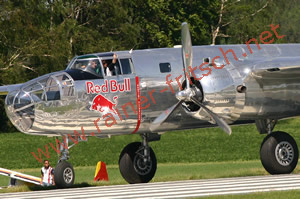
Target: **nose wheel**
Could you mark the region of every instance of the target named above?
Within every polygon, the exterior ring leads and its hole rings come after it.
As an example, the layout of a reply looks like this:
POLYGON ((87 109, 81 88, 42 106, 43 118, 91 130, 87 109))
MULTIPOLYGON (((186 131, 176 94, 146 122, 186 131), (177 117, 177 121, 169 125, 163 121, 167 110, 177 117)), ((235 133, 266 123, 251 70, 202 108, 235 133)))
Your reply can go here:
MULTIPOLYGON (((75 177, 75 173, 72 165, 68 162, 66 161, 68 160, 70 156, 69 153, 69 149, 75 145, 75 143, 73 143, 70 147, 69 144, 69 137, 65 138, 66 137, 63 137, 61 143, 65 143, 66 144, 66 148, 61 145, 60 146, 60 151, 61 155, 59 160, 55 168, 54 173, 54 177, 55 183, 58 188, 71 188, 74 183, 75 177)), ((82 139, 78 139, 79 142, 83 141, 82 139)))
POLYGON ((296 142, 293 137, 284 132, 278 131, 270 134, 265 138, 262 144, 260 153, 261 157, 261 161, 265 169, 271 174, 287 174, 292 172, 295 168, 297 166, 299 154, 298 149, 296 142))
POLYGON ((58 188, 67 188, 72 187, 73 184, 75 179, 75 175, 73 167, 69 162, 63 160, 58 163, 55 168, 54 177, 55 183, 58 188))

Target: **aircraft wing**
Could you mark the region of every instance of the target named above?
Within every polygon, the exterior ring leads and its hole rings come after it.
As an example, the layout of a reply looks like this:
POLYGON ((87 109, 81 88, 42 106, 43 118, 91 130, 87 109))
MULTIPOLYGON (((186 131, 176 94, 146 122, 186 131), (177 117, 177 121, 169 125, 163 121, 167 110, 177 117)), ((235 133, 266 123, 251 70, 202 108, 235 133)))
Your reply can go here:
POLYGON ((246 80, 246 87, 250 86, 249 87, 251 91, 248 97, 251 98, 258 103, 261 103, 262 107, 264 107, 265 111, 259 111, 259 114, 270 114, 274 106, 281 109, 281 116, 290 115, 289 111, 296 109, 299 109, 299 101, 300 71, 300 66, 285 66, 283 67, 272 68, 266 69, 258 69, 251 72, 250 79, 246 80), (257 83, 261 91, 257 92, 257 87, 253 85, 253 80, 257 83), (257 95, 257 93, 261 93, 262 91, 263 95, 257 95))
POLYGON ((12 85, 0 86, 0 95, 6 95, 11 91, 18 89, 22 84, 14 84, 12 85))
POLYGON ((276 79, 281 80, 287 80, 285 81, 291 80, 295 80, 297 79, 300 83, 300 77, 299 79, 300 71, 300 66, 287 66, 289 67, 284 66, 286 67, 281 67, 266 69, 253 70, 252 75, 255 79, 264 79, 264 81, 272 80, 276 79))

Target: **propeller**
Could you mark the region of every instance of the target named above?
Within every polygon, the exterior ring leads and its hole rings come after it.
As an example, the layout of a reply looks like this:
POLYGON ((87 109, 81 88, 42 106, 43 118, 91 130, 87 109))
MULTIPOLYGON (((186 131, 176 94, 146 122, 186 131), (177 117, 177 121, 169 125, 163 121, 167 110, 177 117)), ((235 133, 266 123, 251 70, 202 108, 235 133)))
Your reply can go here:
POLYGON ((161 124, 164 123, 177 108, 181 104, 184 102, 192 102, 204 109, 221 129, 230 135, 232 131, 229 125, 221 118, 210 110, 200 101, 196 98, 202 97, 202 94, 197 87, 191 87, 188 79, 187 75, 191 75, 189 73, 188 67, 192 65, 192 56, 193 58, 192 49, 192 45, 190 33, 188 25, 185 21, 182 25, 181 33, 182 49, 182 54, 184 74, 186 85, 185 89, 176 93, 176 97, 179 101, 175 104, 163 112, 151 123, 150 128, 152 132, 158 129, 161 124))
MULTIPOLYGON (((185 74, 189 74, 188 66, 192 66, 192 46, 190 32, 188 26, 189 25, 185 22, 183 23, 182 24, 181 34, 182 50, 182 56, 184 72, 185 80, 187 80, 187 75, 185 74)), ((190 89, 190 84, 187 83, 187 89, 190 89)))
POLYGON ((169 108, 163 112, 151 123, 150 128, 151 131, 155 131, 164 121, 168 119, 168 118, 174 111, 183 101, 181 100, 179 101, 174 105, 169 108))

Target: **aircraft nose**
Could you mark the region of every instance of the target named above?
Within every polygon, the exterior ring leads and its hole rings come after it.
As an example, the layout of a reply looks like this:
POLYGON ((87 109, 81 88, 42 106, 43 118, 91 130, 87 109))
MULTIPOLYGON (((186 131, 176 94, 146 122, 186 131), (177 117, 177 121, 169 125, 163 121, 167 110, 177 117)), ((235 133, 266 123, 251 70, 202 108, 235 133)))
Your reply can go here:
POLYGON ((32 94, 25 92, 21 90, 17 90, 9 93, 8 94, 5 101, 5 109, 8 116, 10 120, 14 125, 17 129, 23 132, 26 132, 31 128, 34 121, 34 102, 40 100, 37 96, 33 96, 32 94))
POLYGON ((44 109, 43 107, 47 106, 52 103, 54 109, 62 100, 69 101, 70 97, 74 97, 75 95, 74 80, 67 73, 63 72, 56 72, 35 79, 23 84, 22 86, 8 93, 5 102, 5 109, 9 118, 15 127, 20 131, 25 133, 36 130, 34 126, 34 121, 43 118, 44 109))

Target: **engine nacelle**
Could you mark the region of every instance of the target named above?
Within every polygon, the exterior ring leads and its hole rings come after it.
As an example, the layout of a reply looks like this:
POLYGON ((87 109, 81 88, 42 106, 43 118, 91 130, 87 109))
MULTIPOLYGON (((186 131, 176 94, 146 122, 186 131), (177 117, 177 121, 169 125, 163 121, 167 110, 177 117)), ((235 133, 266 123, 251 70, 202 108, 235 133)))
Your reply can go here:
MULTIPOLYGON (((217 114, 221 117, 228 123, 232 123, 237 120, 240 116, 242 112, 244 106, 245 100, 245 92, 237 89, 239 86, 243 85, 242 79, 238 71, 231 65, 226 65, 221 69, 215 69, 211 64, 205 68, 211 70, 210 74, 206 75, 208 70, 201 72, 199 69, 195 74, 197 79, 203 77, 198 83, 197 87, 200 87, 203 96, 202 101, 203 104, 212 111, 217 114), (204 73, 206 76, 202 77, 204 73), (200 86, 198 85, 200 81, 200 86)), ((208 121, 214 123, 204 109, 198 107, 198 109, 191 110, 185 109, 186 113, 198 119, 208 121)))

